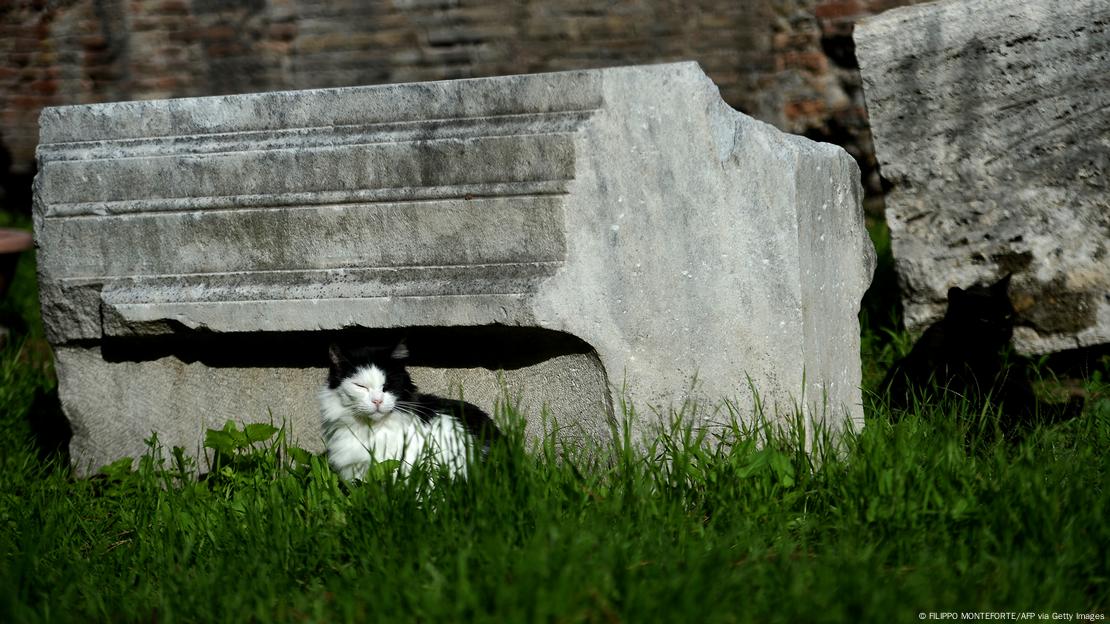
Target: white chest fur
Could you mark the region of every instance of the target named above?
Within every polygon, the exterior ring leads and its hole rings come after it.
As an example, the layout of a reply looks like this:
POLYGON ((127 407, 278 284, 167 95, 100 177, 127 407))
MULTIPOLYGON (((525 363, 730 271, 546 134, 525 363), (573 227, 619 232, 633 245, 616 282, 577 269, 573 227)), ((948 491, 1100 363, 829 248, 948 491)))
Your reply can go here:
POLYGON ((417 416, 401 409, 395 409, 386 416, 378 418, 369 418, 350 408, 334 390, 325 388, 320 391, 322 425, 329 462, 345 481, 362 480, 372 463, 388 460, 400 460, 402 474, 408 474, 414 465, 421 462, 430 462, 429 468, 445 467, 452 475, 465 477, 469 437, 461 424, 452 416, 435 414, 426 422, 417 416))

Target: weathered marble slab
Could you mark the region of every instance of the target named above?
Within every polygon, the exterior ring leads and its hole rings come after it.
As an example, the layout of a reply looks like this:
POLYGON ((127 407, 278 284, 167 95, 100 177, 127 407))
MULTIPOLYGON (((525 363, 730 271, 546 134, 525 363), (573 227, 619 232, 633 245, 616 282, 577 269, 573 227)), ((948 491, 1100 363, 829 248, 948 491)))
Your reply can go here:
POLYGON ((954 0, 894 9, 856 25, 855 37, 877 154, 883 175, 893 186, 886 204, 908 327, 919 330, 942 316, 949 287, 993 282, 1006 273, 1014 273, 1010 292, 1019 315, 1014 343, 1024 353, 1043 353, 1110 342, 1110 4, 1102 0, 954 0))
POLYGON ((638 407, 636 427, 646 432, 658 409, 696 399, 704 423, 720 422, 725 399, 749 412, 755 387, 766 405, 787 411, 802 403, 810 417, 838 428, 861 417, 858 307, 873 270, 873 250, 861 224, 859 170, 842 149, 790 136, 729 109, 697 64, 681 64, 415 84, 51 108, 43 112, 35 211, 44 320, 57 355, 61 397, 74 429, 73 457, 82 470, 141 450, 152 429, 164 443, 198 449, 205 429, 232 419, 288 421, 304 446, 320 448, 314 392, 323 381, 329 340, 385 340, 407 335, 416 361, 415 380, 426 391, 457 394, 490 410, 503 393, 520 400, 536 435, 544 408, 570 437, 606 438, 622 399, 638 407))

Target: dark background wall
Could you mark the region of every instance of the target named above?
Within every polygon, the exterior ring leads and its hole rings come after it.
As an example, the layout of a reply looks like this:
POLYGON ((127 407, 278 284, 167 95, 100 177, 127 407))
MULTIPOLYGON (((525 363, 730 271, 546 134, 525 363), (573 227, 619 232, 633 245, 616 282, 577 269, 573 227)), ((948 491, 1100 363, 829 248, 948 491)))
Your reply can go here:
POLYGON ((787 131, 842 145, 860 161, 872 210, 881 210, 881 193, 850 35, 856 19, 917 0, 647 0, 639 1, 521 0, 501 2, 475 0, 0 0, 0 178, 10 206, 27 207, 40 109, 53 105, 461 78, 693 59, 701 64, 731 106, 787 131))

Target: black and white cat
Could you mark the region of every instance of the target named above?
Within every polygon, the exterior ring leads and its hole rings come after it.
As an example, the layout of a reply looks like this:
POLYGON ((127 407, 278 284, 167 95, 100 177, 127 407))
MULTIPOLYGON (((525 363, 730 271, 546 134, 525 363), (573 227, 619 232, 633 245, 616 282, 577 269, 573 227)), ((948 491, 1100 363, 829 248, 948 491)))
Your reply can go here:
POLYGON ((347 350, 333 344, 329 350, 330 365, 327 385, 318 392, 321 411, 321 421, 329 463, 345 481, 363 480, 371 463, 398 459, 402 474, 407 474, 417 463, 428 462, 431 469, 445 468, 453 476, 466 476, 468 452, 488 452, 489 442, 501 435, 487 414, 473 404, 419 393, 404 365, 410 356, 404 342, 392 347, 363 347, 347 350))

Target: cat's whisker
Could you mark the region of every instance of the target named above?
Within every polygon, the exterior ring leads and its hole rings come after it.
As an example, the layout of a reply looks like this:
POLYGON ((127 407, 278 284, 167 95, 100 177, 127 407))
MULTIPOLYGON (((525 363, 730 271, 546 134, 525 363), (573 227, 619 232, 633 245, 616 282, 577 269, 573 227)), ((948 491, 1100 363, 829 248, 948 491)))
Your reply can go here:
POLYGON ((403 407, 407 409, 414 410, 419 412, 431 414, 436 413, 434 409, 412 402, 398 401, 394 404, 399 407, 403 407))

